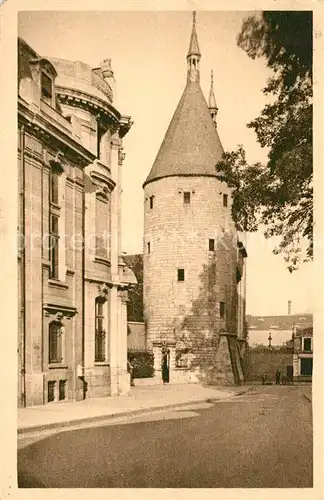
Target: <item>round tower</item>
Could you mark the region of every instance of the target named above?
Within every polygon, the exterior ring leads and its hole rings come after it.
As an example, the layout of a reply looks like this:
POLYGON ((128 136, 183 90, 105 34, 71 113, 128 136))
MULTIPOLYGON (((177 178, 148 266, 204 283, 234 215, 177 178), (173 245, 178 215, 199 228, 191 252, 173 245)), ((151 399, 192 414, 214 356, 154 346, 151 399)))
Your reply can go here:
POLYGON ((237 325, 237 236, 231 216, 231 194, 227 185, 219 180, 215 167, 222 157, 223 149, 215 126, 216 116, 216 104, 214 99, 210 110, 199 84, 199 65, 201 57, 199 48, 194 14, 193 24, 187 60, 187 80, 185 88, 151 170, 144 184, 144 312, 147 342, 154 352, 156 374, 158 379, 162 378, 166 364, 170 382, 203 380, 208 382, 233 383, 234 377, 232 362, 237 347, 232 348, 229 337, 235 338, 237 325))

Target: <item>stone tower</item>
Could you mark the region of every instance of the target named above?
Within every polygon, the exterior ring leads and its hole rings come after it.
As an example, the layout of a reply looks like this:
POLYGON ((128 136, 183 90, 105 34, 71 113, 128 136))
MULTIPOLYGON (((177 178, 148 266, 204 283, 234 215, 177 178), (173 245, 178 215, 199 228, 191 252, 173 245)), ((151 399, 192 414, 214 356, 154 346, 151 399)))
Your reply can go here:
POLYGON ((203 381, 209 383, 240 383, 242 379, 238 335, 238 284, 242 277, 245 248, 239 242, 231 215, 231 193, 227 185, 218 179, 215 164, 221 160, 223 151, 216 125, 217 108, 212 83, 208 105, 200 87, 200 61, 201 57, 196 29, 195 12, 187 59, 187 80, 185 88, 150 172, 144 183, 144 313, 147 343, 154 351, 157 380, 161 378, 161 354, 167 350, 169 355, 170 382, 191 381, 203 381))

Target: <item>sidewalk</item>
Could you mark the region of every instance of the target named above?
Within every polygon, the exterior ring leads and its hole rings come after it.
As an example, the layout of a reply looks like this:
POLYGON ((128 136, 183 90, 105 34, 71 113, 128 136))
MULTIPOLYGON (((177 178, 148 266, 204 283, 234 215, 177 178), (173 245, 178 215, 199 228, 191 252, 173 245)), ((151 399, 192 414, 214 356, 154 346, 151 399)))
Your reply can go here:
POLYGON ((193 403, 199 403, 232 397, 246 392, 250 390, 249 386, 227 387, 204 387, 198 384, 173 384, 165 385, 131 387, 131 396, 118 396, 90 399, 78 402, 70 402, 54 403, 43 406, 28 408, 19 408, 17 424, 19 435, 50 429, 66 427, 83 423, 101 421, 118 416, 133 415, 151 411, 177 407, 193 403))

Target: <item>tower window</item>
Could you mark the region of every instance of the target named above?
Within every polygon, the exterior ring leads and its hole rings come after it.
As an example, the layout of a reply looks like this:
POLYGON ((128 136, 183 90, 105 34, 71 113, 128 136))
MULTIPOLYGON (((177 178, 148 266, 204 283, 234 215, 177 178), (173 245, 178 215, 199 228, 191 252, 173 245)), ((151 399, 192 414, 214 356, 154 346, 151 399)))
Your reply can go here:
POLYGON ((150 254, 151 248, 150 242, 148 242, 147 245, 147 253, 150 254))
POLYGON ((190 204, 190 192, 184 192, 183 197, 184 204, 190 204))
POLYGON ((214 251, 215 249, 215 240, 213 239, 209 239, 209 251, 214 251))
POLYGON ((220 316, 221 318, 225 318, 225 302, 220 302, 220 316))
POLYGON ((58 279, 59 273, 59 219, 56 215, 51 215, 50 220, 50 279, 58 279))
POLYGON ((223 206, 226 207, 228 206, 228 196, 227 194, 223 194, 223 206))
POLYGON ((182 283, 185 279, 185 270, 183 269, 178 269, 178 280, 179 282, 182 281, 182 283))
POLYGON ((154 196, 150 196, 149 201, 150 205, 150 209, 153 209, 154 200, 154 196))

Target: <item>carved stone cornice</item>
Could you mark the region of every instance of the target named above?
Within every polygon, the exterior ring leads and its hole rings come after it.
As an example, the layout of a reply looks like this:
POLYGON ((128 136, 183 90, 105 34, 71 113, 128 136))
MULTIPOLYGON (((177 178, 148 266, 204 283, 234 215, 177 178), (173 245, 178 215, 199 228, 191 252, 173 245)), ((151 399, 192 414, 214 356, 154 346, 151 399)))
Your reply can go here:
POLYGON ((95 155, 92 153, 79 143, 65 131, 60 129, 60 125, 48 120, 42 116, 41 112, 35 112, 30 109, 29 106, 19 99, 18 102, 18 117, 19 125, 24 126, 27 132, 48 146, 49 148, 64 152, 65 157, 73 164, 78 164, 84 167, 95 161, 95 155))
POLYGON ((116 184, 112 179, 105 176, 94 170, 93 169, 90 173, 90 177, 95 188, 96 194, 100 194, 108 198, 109 198, 108 194, 112 192, 116 185, 116 184))
POLYGON ((57 304, 46 303, 42 305, 45 313, 45 316, 55 315, 56 320, 61 321, 66 317, 68 320, 72 317, 77 313, 77 309, 75 307, 71 307, 57 304))
POLYGON ((77 89, 76 90, 59 86, 55 86, 55 91, 60 103, 84 109, 98 116, 99 120, 108 123, 113 130, 119 130, 121 116, 117 109, 108 102, 98 97, 77 89))
POLYGON ((109 294, 109 286, 106 284, 100 284, 97 286, 98 292, 98 296, 99 301, 104 302, 105 302, 108 300, 109 294))

